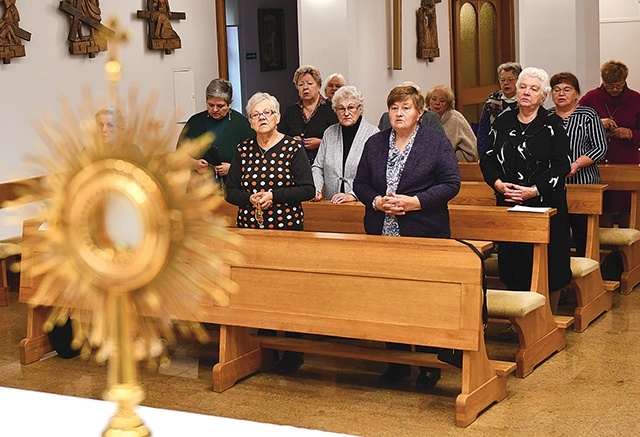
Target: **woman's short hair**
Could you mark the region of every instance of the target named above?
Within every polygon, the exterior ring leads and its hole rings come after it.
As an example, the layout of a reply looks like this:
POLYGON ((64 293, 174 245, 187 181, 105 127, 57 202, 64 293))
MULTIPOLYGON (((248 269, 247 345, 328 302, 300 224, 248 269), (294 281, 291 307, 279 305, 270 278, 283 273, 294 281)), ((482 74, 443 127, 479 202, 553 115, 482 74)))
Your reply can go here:
POLYGON ((606 83, 614 83, 624 81, 627 79, 629 70, 627 66, 623 63, 619 61, 615 60, 609 60, 602 65, 600 70, 602 81, 606 83))
POLYGON ((551 87, 549 81, 549 77, 548 73, 544 70, 539 68, 533 67, 526 67, 519 75, 516 84, 518 88, 523 78, 527 76, 530 77, 535 77, 541 81, 541 87, 543 92, 545 96, 548 95, 551 90, 551 87))
POLYGON ((333 73, 327 77, 325 83, 326 84, 328 85, 332 80, 337 78, 340 83, 341 86, 345 86, 346 85, 346 81, 343 75, 339 73, 333 73))
POLYGON ((248 116, 257 104, 265 100, 267 100, 271 102, 276 113, 280 113, 280 105, 277 99, 273 96, 267 93, 261 92, 257 92, 251 97, 247 103, 246 110, 248 116))
POLYGON ((517 77, 522 72, 522 68, 520 64, 516 62, 509 62, 501 64, 497 67, 497 71, 498 77, 502 71, 509 71, 513 72, 517 77))
POLYGON ((573 87, 579 95, 581 93, 578 79, 573 73, 569 72, 561 72, 553 75, 550 79, 550 86, 553 87, 562 83, 565 83, 573 87))
POLYGON ((118 109, 112 108, 102 108, 96 112, 95 116, 96 122, 100 116, 106 116, 110 118, 113 122, 113 128, 123 129, 125 126, 125 117, 123 112, 118 109))
POLYGON ((332 100, 332 107, 335 112, 338 104, 341 100, 348 99, 354 99, 362 108, 364 104, 364 99, 361 92, 354 86, 343 86, 336 91, 332 100))
POLYGON ((419 90, 416 86, 412 85, 400 85, 393 88, 390 92, 387 98, 387 108, 389 109, 394 103, 402 101, 410 97, 418 111, 424 109, 425 101, 424 103, 424 98, 419 90))
POLYGON ((432 94, 436 91, 440 91, 445 94, 446 102, 446 109, 448 110, 452 109, 454 105, 455 97, 452 89, 443 85, 436 85, 427 91, 425 98, 425 102, 428 108, 432 94))
POLYGON ((228 104, 231 104, 233 91, 231 82, 225 79, 221 78, 217 78, 212 80, 209 84, 206 89, 206 99, 212 98, 219 98, 223 100, 228 104))
POLYGON ((303 65, 296 70, 293 77, 293 82, 297 87, 298 80, 303 76, 307 74, 311 75, 320 88, 322 84, 322 78, 319 70, 315 67, 311 65, 303 65))

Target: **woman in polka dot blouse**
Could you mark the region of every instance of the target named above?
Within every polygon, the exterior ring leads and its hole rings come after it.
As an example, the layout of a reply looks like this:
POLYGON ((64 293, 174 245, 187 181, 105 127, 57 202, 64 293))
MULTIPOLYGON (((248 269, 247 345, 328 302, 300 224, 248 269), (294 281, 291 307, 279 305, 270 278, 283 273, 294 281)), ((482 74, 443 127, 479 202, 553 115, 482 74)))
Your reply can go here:
POLYGON ((315 194, 315 190, 310 165, 303 145, 291 137, 278 132, 277 127, 280 120, 280 106, 276 98, 266 93, 255 93, 246 105, 251 127, 256 133, 256 139, 248 139, 239 144, 231 165, 227 180, 227 202, 238 206, 237 226, 247 228, 282 229, 303 230, 303 212, 301 202, 312 199, 315 194))

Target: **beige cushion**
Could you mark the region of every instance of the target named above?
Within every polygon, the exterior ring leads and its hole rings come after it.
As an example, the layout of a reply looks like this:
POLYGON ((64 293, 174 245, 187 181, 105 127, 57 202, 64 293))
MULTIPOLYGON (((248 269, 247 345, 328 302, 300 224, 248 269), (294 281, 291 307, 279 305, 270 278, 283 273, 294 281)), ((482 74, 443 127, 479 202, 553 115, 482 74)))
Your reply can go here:
POLYGON ((492 253, 489 258, 488 258, 483 261, 485 273, 485 276, 494 277, 499 277, 498 258, 497 253, 492 253))
POLYGON ((21 246, 21 237, 12 237, 6 239, 0 240, 0 259, 6 258, 10 256, 17 255, 22 253, 21 246))
POLYGON ((600 228, 599 231, 600 245, 618 246, 630 246, 640 240, 640 231, 633 228, 600 228))
POLYGON ((589 258, 577 257, 571 257, 571 269, 573 278, 581 278, 594 271, 599 269, 599 263, 596 261, 589 258))
POLYGON ((542 307, 545 303, 545 297, 541 294, 529 291, 519 291, 499 290, 489 289, 487 292, 487 309, 489 317, 499 318, 522 317, 538 308, 542 307))

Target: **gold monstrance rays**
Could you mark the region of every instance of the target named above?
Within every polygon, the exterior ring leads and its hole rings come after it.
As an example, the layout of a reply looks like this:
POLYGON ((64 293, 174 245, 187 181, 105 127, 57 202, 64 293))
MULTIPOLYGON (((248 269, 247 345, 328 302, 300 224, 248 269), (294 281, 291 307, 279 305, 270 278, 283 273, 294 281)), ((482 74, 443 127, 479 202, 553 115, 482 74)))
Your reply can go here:
POLYGON ((116 32, 109 45, 109 59, 105 68, 110 87, 107 104, 96 104, 87 90, 78 112, 68 101, 64 101, 61 120, 50 115, 36 125, 45 146, 45 153, 29 158, 48 174, 43 183, 32 184, 22 200, 46 198, 46 206, 39 218, 48 229, 35 233, 28 245, 33 249, 34 278, 38 274, 43 279, 31 304, 52 306, 46 329, 65 322, 69 316, 74 320, 74 345, 86 356, 96 350, 96 359, 109 361, 109 389, 106 397, 118 403, 118 410, 104 435, 148 435, 148 431, 134 411, 144 395, 137 381, 137 361, 144 359, 157 359, 163 352, 163 338, 173 342, 175 325, 190 329, 203 340, 207 333, 197 322, 178 322, 174 320, 197 320, 197 313, 203 300, 226 306, 233 287, 222 270, 235 256, 233 235, 226 230, 225 219, 212 213, 223 200, 216 186, 205 175, 190 175, 185 163, 189 157, 199 155, 210 139, 203 138, 183 145, 174 152, 175 136, 172 129, 164 127, 164 120, 173 119, 156 113, 153 96, 140 105, 134 89, 123 104, 117 91, 122 68, 118 55, 118 45, 128 39, 115 20, 109 24, 116 32), (96 128, 96 112, 106 107, 111 111, 114 135, 106 136, 96 128), (118 114, 123 114, 123 123, 117 123, 118 114))

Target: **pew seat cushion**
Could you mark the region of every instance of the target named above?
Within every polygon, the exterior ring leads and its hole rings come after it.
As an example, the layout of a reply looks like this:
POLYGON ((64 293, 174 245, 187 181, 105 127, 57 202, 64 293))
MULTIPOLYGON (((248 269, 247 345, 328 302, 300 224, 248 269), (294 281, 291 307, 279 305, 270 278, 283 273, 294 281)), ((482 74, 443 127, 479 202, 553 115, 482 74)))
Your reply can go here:
POLYGON ((600 228, 599 231, 600 244, 610 246, 630 246, 639 241, 640 241, 640 231, 633 228, 600 228))
POLYGON ((581 278, 586 276, 592 272, 598 270, 600 266, 598 261, 593 260, 589 258, 579 257, 571 257, 570 263, 571 265, 572 276, 574 279, 581 278))
POLYGON ((22 253, 21 241, 21 237, 13 237, 9 238, 0 240, 0 259, 5 259, 11 256, 18 255, 22 253))
POLYGON ((522 317, 545 305, 545 297, 541 294, 529 291, 516 291, 489 289, 487 292, 487 309, 489 317, 498 318, 522 317))

